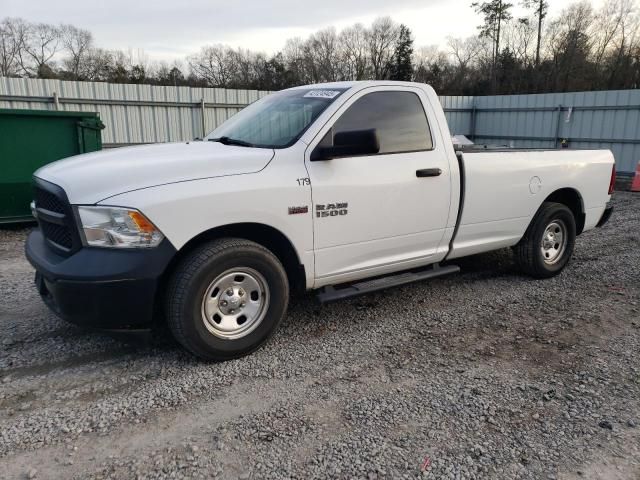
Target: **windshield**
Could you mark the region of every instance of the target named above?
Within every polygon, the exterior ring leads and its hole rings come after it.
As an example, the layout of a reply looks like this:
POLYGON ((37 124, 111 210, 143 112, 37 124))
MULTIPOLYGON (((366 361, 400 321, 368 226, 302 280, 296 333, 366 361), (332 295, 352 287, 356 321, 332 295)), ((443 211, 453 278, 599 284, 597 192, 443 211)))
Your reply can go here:
POLYGON ((315 120, 346 89, 330 88, 288 90, 272 94, 250 105, 239 112, 209 134, 206 139, 210 141, 217 141, 227 144, 266 148, 283 148, 293 145, 315 120))

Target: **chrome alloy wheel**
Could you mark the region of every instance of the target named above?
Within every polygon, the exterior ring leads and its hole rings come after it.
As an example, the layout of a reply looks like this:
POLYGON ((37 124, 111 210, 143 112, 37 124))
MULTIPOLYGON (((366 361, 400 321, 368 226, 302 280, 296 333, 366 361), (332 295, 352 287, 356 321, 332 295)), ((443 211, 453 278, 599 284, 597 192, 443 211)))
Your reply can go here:
POLYGON ((549 265, 555 264, 562 256, 566 248, 568 237, 566 224, 562 220, 556 219, 551 222, 545 229, 540 246, 544 262, 549 265))
POLYGON ((213 280, 205 292, 202 302, 202 317, 204 324, 208 331, 217 337, 229 340, 238 339, 247 335, 257 328, 262 321, 267 311, 269 304, 269 289, 266 281, 262 274, 252 268, 235 268, 226 271, 213 280))

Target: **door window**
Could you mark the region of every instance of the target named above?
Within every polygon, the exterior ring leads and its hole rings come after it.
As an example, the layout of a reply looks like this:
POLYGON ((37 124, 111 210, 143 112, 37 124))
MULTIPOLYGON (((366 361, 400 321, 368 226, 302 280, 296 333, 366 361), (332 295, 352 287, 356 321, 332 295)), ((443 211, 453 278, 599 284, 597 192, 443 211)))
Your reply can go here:
POLYGON ((415 93, 399 91, 383 91, 368 94, 357 100, 336 122, 320 143, 321 147, 333 145, 333 137, 337 132, 371 129, 376 130, 380 144, 380 154, 385 154, 427 150, 434 148, 427 118, 420 99, 415 93))

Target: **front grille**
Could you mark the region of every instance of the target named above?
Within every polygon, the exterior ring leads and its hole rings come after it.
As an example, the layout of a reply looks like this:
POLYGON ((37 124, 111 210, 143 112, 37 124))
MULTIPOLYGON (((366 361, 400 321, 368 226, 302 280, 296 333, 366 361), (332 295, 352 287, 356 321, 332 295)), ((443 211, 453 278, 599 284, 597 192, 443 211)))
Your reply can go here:
POLYGON ((70 230, 66 225, 59 225, 41 220, 40 225, 45 238, 58 245, 70 250, 73 246, 73 242, 70 230))
POLYGON ((66 197, 64 190, 56 185, 36 179, 34 195, 35 199, 35 205, 38 221, 43 235, 53 249, 58 253, 64 255, 68 255, 80 248, 81 244, 77 234, 73 215, 71 207, 66 197))
POLYGON ((52 193, 45 190, 39 187, 36 187, 35 192, 35 199, 36 207, 44 209, 53 212, 63 214, 65 213, 65 209, 63 201, 56 196, 52 193))

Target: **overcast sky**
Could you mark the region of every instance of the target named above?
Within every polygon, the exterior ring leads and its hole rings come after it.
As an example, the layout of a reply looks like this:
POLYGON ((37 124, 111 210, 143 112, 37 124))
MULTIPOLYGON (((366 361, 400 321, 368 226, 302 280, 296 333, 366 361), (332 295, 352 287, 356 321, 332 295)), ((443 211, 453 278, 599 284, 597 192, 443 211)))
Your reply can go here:
MULTIPOLYGON (((96 45, 106 48, 141 50, 152 60, 180 60, 207 44, 221 43, 271 53, 281 48, 287 38, 296 36, 305 37, 318 29, 333 25, 339 30, 356 22, 369 24, 375 17, 389 15, 396 21, 407 24, 415 36, 415 46, 432 45, 445 45, 447 36, 464 37, 475 33, 481 19, 470 6, 472 0, 325 0, 321 1, 295 0, 163 0, 148 1, 139 0, 0 0, 0 17, 11 16, 22 17, 31 22, 70 23, 93 32, 96 45)), ((550 0, 552 16, 569 4, 572 0, 550 0)), ((514 14, 523 15, 519 8, 514 14)))

